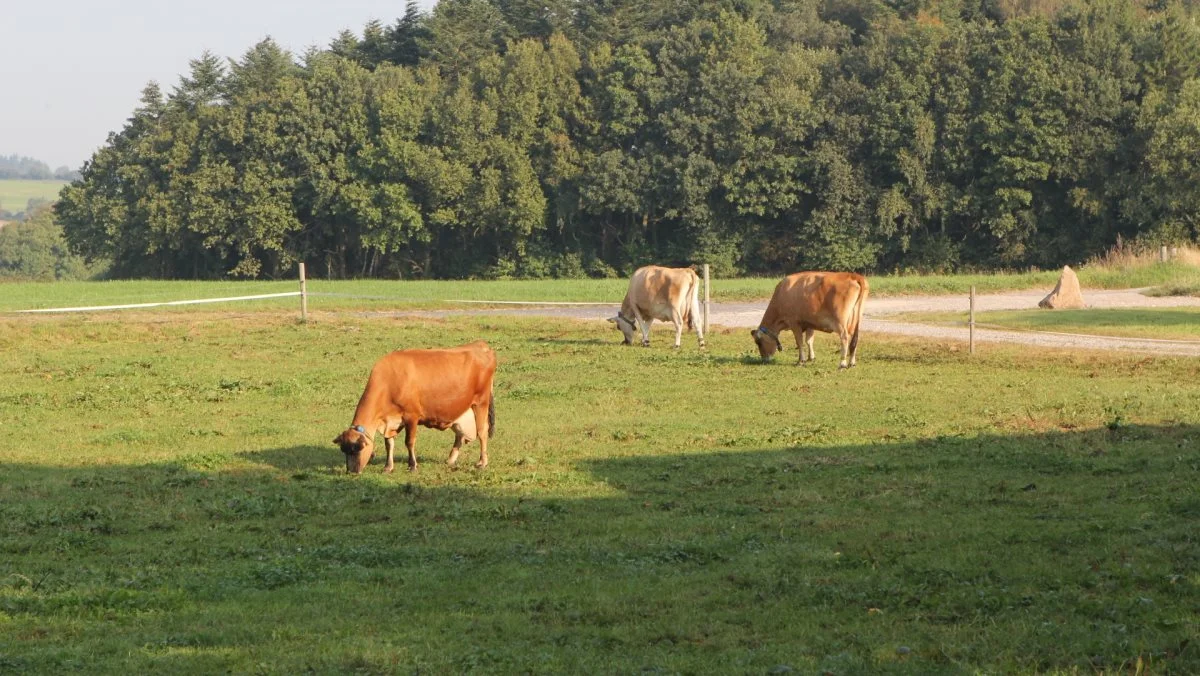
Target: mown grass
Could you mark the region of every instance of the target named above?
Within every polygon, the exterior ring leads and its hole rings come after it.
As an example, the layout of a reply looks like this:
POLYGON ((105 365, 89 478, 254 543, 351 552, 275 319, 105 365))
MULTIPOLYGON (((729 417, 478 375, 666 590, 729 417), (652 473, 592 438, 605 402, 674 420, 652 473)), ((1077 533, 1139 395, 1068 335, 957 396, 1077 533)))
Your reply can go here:
MULTIPOLYGON (((371 280, 329 281, 316 279, 308 282, 311 309, 395 309, 399 303, 408 308, 421 309, 464 306, 452 301, 536 301, 620 304, 629 283, 625 279, 454 281, 405 281, 371 280)), ((229 281, 206 282, 188 281, 129 280, 97 282, 9 283, 0 284, 0 312, 40 308, 158 302, 299 291, 298 281, 249 282, 229 281)), ((1057 280, 1057 271, 1014 274, 870 276, 871 295, 877 297, 929 294, 933 295, 966 294, 973 284, 979 293, 1039 288, 1052 289, 1057 280)), ((1128 269, 1086 268, 1079 273, 1084 288, 1133 288, 1169 284, 1187 284, 1200 278, 1200 269, 1180 261, 1164 264, 1149 264, 1128 269)), ((711 298, 716 302, 768 300, 780 278, 712 279, 711 298)), ((271 310, 298 306, 298 299, 288 298, 217 306, 217 309, 244 311, 271 310)), ((161 310, 192 312, 191 306, 161 310)))
MULTIPOLYGON (((1200 340, 1200 307, 1176 307, 1172 308, 1124 308, 1059 310, 1049 311, 1042 309, 976 312, 976 325, 983 328, 1030 330, 1124 337, 1181 340, 1200 340)), ((966 313, 939 312, 935 313, 906 313, 890 316, 889 318, 924 323, 966 325, 968 318, 966 313)))
POLYGON ((1158 297, 1169 296, 1200 296, 1200 281, 1193 282, 1183 281, 1176 281, 1148 290, 1145 295, 1158 297))
POLYGON ((1155 674, 1199 672, 1200 519, 1200 395, 1197 360, 993 349, 973 358, 946 344, 865 338, 858 368, 839 373, 830 359, 809 368, 756 364, 743 331, 713 332, 709 351, 621 348, 607 325, 537 319, 372 320, 349 312, 298 325, 291 314, 194 312, 129 316, 0 318, 0 426, 0 668, 17 672, 536 673, 903 673, 1132 671, 1139 660, 1155 674), (499 354, 497 434, 486 471, 443 467, 451 435, 423 429, 418 440, 419 472, 383 475, 376 461, 361 478, 345 477, 332 437, 347 425, 372 361, 392 348, 454 344, 486 337, 499 354))
POLYGON ((26 211, 30 199, 40 199, 52 202, 57 200, 58 194, 68 182, 56 180, 40 180, 0 179, 0 209, 14 213, 26 211))

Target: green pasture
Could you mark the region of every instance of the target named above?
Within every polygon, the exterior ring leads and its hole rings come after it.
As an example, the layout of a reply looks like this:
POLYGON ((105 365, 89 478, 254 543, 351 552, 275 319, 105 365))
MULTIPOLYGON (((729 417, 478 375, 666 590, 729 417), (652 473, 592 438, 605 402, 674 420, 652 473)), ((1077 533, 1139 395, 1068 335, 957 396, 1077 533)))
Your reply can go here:
POLYGON ((0 209, 14 213, 25 211, 30 199, 43 199, 51 202, 56 201, 59 193, 68 182, 56 180, 42 180, 0 179, 0 209))
MULTIPOLYGON (((395 310, 399 304, 406 308, 465 307, 457 301, 539 301, 619 304, 629 283, 625 279, 449 281, 353 280, 332 281, 309 279, 310 307, 315 311, 326 309, 358 309, 395 310)), ((144 303, 299 291, 298 280, 264 281, 186 281, 124 280, 114 281, 0 283, 0 312, 39 308, 144 303)), ((964 275, 906 275, 869 277, 872 297, 924 294, 940 295, 967 294, 973 284, 980 293, 1036 288, 1052 289, 1058 277, 1055 271, 1016 274, 964 275)), ((1195 278, 1200 284, 1200 269, 1179 262, 1140 267, 1119 273, 1103 268, 1079 272, 1085 288, 1136 288, 1166 284, 1184 284, 1195 278)), ((714 302, 768 300, 779 278, 757 278, 712 279, 711 296, 714 302)), ((298 307, 299 299, 287 298, 221 305, 215 309, 249 312, 298 307)), ((192 312, 194 306, 159 310, 192 312)))
MULTIPOLYGON (((984 328, 1044 331, 1121 337, 1200 341, 1200 307, 1173 307, 1169 308, 1130 308, 1055 310, 1034 309, 1026 310, 976 312, 976 326, 984 328)), ((966 326, 968 319, 967 313, 938 312, 934 313, 907 313, 888 317, 915 322, 966 326)))
POLYGON ((872 337, 861 345, 859 367, 840 372, 831 358, 808 367, 756 363, 745 331, 713 331, 709 351, 668 349, 665 327, 649 349, 619 346, 617 332, 600 323, 511 318, 397 319, 331 312, 303 325, 289 312, 223 313, 209 309, 129 315, 0 318, 0 671, 16 673, 905 673, 1200 673, 1200 493, 1200 360, 1095 353, 1059 353, 994 346, 971 358, 960 346, 872 337), (346 427, 373 360, 394 348, 450 345, 485 337, 498 353, 496 430, 488 469, 476 471, 477 445, 466 447, 460 470, 443 466, 453 435, 424 429, 418 435, 419 471, 384 475, 378 458, 360 478, 347 477, 332 438, 346 427))

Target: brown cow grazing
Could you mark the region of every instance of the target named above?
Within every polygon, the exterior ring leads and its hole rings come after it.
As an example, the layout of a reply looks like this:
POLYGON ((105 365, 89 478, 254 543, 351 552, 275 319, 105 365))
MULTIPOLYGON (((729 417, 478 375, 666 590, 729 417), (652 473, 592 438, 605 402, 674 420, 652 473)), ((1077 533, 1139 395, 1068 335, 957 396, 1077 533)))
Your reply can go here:
POLYGON ((480 446, 480 459, 476 466, 482 468, 488 464, 488 439, 494 428, 493 380, 496 367, 496 355, 484 341, 476 341, 456 348, 394 351, 381 358, 373 367, 349 428, 333 440, 345 455, 347 472, 359 474, 373 456, 374 437, 377 432, 383 432, 387 454, 385 472, 393 471, 395 436, 404 427, 409 469, 416 470, 415 440, 418 425, 441 430, 453 427, 456 437, 447 463, 456 464, 463 441, 470 442, 478 435, 480 446))
POLYGON ((800 272, 788 276, 778 283, 758 328, 750 330, 764 362, 771 358, 777 350, 783 349, 778 333, 791 329, 796 340, 800 365, 805 363, 805 345, 808 351, 808 361, 814 360, 813 339, 815 330, 837 334, 841 339, 842 355, 839 369, 856 365, 856 355, 863 308, 869 292, 868 280, 860 274, 844 272, 800 272))
POLYGON ((653 320, 671 321, 675 327, 674 347, 679 349, 684 326, 695 331, 701 348, 705 346, 698 299, 699 277, 693 268, 670 268, 658 266, 644 266, 634 272, 620 310, 615 317, 609 319, 624 335, 624 344, 631 345, 640 323, 643 347, 649 347, 650 326, 653 320))

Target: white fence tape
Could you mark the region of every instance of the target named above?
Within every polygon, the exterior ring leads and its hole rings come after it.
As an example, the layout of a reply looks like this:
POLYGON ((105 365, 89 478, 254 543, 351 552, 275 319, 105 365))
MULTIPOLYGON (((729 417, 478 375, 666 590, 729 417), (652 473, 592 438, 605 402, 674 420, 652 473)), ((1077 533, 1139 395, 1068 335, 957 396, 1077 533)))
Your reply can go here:
POLYGON ((244 296, 159 302, 114 305, 33 309, 13 311, 17 313, 59 313, 100 311, 186 305, 225 302, 301 296, 300 291, 269 294, 264 294, 244 296))

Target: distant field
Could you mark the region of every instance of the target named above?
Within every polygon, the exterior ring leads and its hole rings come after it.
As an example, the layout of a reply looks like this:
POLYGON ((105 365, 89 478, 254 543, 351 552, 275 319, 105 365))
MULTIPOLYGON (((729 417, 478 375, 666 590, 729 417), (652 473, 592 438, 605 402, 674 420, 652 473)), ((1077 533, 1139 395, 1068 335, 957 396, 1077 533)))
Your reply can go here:
POLYGON ((68 182, 57 180, 10 180, 0 180, 0 209, 15 213, 25 211, 30 199, 45 199, 51 201, 56 200, 59 192, 68 182))
MULTIPOLYGON (((976 314, 977 327, 1058 332, 1122 337, 1179 340, 1200 340, 1200 308, 1190 307, 1172 308, 1129 308, 1068 310, 1048 311, 1040 309, 1008 311, 984 312, 976 314)), ((943 313, 911 313, 899 315, 893 318, 926 323, 965 325, 968 319, 964 312, 943 313)))
MULTIPOLYGON (((454 307, 453 300, 496 301, 531 301, 620 303, 628 284, 626 279, 454 281, 363 280, 329 281, 316 279, 308 281, 312 309, 396 309, 398 304, 411 308, 454 307)), ((140 303, 298 291, 298 281, 176 281, 132 280, 97 282, 5 283, 0 298, 0 312, 24 309, 87 305, 140 303)), ((1057 279, 1057 271, 1011 274, 869 276, 872 297, 927 294, 932 295, 966 294, 973 284, 982 293, 1038 288, 1051 289, 1057 279)), ((1200 269, 1180 262, 1117 270, 1100 267, 1081 269, 1080 276, 1085 288, 1132 288, 1163 285, 1184 285, 1200 279, 1200 269)), ((712 299, 716 302, 766 300, 780 277, 760 278, 712 279, 712 299)), ((290 307, 298 301, 287 298, 211 309, 237 308, 239 312, 290 307)))

